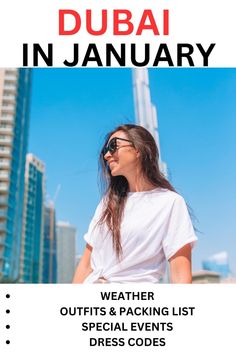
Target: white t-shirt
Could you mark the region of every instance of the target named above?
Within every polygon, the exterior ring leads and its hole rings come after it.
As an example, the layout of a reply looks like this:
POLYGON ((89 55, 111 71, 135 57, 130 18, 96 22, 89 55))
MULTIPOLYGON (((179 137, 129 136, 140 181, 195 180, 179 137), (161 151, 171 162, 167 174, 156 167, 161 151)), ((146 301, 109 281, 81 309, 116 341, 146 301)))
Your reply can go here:
POLYGON ((91 265, 93 272, 85 279, 84 283, 92 283, 100 277, 104 277, 111 283, 133 283, 145 282, 158 283, 165 273, 166 265, 166 260, 170 259, 180 248, 189 243, 193 246, 197 238, 194 231, 185 201, 179 194, 162 188, 157 188, 150 191, 128 193, 127 201, 125 205, 124 214, 121 225, 121 243, 123 254, 121 261, 117 259, 112 243, 112 236, 106 224, 100 225, 96 225, 101 216, 103 205, 103 200, 99 203, 94 216, 89 226, 88 232, 84 236, 85 241, 93 248, 91 256, 91 265))

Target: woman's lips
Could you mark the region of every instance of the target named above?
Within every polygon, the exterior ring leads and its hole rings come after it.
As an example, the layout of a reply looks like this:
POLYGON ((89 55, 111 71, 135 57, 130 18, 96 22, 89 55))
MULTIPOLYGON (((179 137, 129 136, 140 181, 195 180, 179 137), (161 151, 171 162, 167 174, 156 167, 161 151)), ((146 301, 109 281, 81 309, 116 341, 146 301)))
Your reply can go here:
POLYGON ((109 166, 110 168, 116 164, 118 163, 115 161, 111 161, 110 163, 109 161, 109 166))

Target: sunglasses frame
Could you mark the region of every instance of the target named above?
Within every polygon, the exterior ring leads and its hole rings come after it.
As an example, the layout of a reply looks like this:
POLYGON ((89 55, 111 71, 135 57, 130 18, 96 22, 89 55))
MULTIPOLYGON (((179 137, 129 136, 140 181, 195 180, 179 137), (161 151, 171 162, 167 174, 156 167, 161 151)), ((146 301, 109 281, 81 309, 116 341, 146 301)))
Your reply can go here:
MULTIPOLYGON (((106 145, 103 149, 102 153, 104 157, 106 155, 108 151, 112 155, 117 151, 119 147, 117 145, 116 141, 119 140, 130 142, 132 145, 133 147, 134 145, 134 143, 130 140, 122 138, 116 137, 115 137, 111 139, 106 145), (114 149, 109 145, 114 142, 115 140, 115 149, 114 149)), ((120 147, 122 147, 121 145, 120 147)))

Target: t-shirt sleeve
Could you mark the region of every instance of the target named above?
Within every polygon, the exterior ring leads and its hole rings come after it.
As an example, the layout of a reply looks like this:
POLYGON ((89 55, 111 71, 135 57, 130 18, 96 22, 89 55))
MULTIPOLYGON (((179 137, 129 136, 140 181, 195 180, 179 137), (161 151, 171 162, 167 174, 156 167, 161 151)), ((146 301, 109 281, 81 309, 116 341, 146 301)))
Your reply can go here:
POLYGON ((100 201, 100 202, 97 207, 93 217, 89 225, 89 227, 87 233, 85 233, 84 238, 84 239, 92 248, 94 245, 94 238, 95 234, 94 231, 99 220, 101 216, 102 209, 102 205, 103 201, 100 201))
POLYGON ((166 258, 169 259, 179 250, 186 245, 190 243, 192 247, 193 247, 197 240, 186 204, 183 198, 178 195, 174 202, 168 219, 167 226, 164 239, 163 240, 163 248, 166 258))

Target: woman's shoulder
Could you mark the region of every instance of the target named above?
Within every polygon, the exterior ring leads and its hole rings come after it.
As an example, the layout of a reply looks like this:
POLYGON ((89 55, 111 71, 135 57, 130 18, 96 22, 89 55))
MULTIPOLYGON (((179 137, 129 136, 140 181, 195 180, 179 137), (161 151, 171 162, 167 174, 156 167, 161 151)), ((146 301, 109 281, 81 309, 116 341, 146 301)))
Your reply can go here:
POLYGON ((102 197, 97 205, 95 213, 98 214, 102 212, 104 208, 105 202, 105 197, 102 197))
POLYGON ((185 203, 185 201, 182 195, 175 191, 170 190, 165 188, 157 188, 156 193, 157 198, 160 197, 164 200, 169 204, 172 204, 185 203))
POLYGON ((157 188, 156 190, 157 194, 159 194, 164 196, 169 199, 174 201, 176 199, 183 199, 183 198, 178 192, 170 190, 166 188, 157 188))

